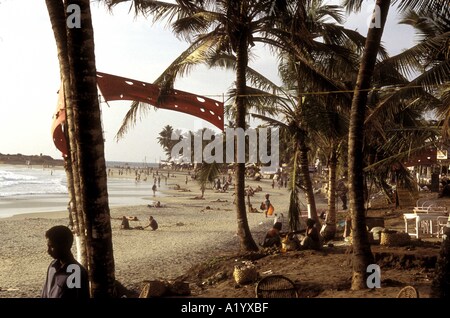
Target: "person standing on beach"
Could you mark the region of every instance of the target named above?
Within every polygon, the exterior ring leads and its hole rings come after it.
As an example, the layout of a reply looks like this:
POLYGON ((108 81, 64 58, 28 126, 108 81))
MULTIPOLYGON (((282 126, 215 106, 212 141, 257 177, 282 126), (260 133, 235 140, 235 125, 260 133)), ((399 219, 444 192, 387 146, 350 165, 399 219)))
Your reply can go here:
POLYGON ((50 264, 47 270, 47 274, 41 295, 42 298, 90 299, 88 274, 85 268, 79 263, 75 259, 71 251, 74 237, 72 232, 68 227, 60 225, 50 228, 45 234, 47 241, 47 252, 54 259, 50 264))
POLYGON ((156 193, 157 187, 155 182, 152 187, 153 193, 153 197, 157 196, 156 195, 156 193))
POLYGON ((269 197, 270 199, 270 194, 268 193, 266 193, 265 198, 264 205, 265 203, 265 216, 267 219, 269 209, 271 204, 270 200, 269 197))

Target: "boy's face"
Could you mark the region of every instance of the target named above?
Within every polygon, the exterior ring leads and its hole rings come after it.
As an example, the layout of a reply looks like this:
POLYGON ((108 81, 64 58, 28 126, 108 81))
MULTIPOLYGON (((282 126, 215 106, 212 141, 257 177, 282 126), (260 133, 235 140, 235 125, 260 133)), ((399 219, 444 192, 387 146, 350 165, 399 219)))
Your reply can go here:
POLYGON ((64 254, 64 252, 62 248, 57 244, 56 244, 49 239, 47 237, 47 251, 50 256, 55 259, 60 259, 64 254))

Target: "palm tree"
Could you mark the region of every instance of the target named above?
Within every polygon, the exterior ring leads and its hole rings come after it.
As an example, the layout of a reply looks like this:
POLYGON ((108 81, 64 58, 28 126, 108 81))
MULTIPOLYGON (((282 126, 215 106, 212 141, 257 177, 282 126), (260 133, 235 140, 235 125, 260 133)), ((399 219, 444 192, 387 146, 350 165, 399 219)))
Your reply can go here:
MULTIPOLYGON (((334 238, 336 231, 337 212, 336 209, 336 189, 339 158, 345 155, 342 151, 346 149, 346 138, 348 134, 348 109, 345 107, 339 107, 338 101, 330 96, 325 102, 321 99, 311 95, 307 103, 311 106, 305 108, 305 117, 307 120, 308 129, 312 134, 311 140, 314 140, 315 148, 326 158, 328 166, 328 206, 326 215, 325 224, 322 228, 321 233, 325 240, 334 238)), ((342 172, 345 173, 345 169, 341 168, 342 172)))
MULTIPOLYGON (((376 27, 371 27, 368 32, 364 54, 361 62, 357 81, 354 92, 350 119, 349 150, 350 208, 352 212, 352 226, 354 247, 352 289, 359 289, 366 288, 367 266, 373 262, 373 256, 370 251, 366 230, 364 204, 363 154, 364 124, 367 99, 372 77, 388 11, 390 6, 390 0, 376 0, 376 9, 372 21, 378 20, 376 27)), ((424 1, 420 0, 399 0, 399 7, 402 11, 415 9, 420 10, 430 8, 437 12, 443 8, 447 8, 445 1, 441 0, 424 1)), ((363 0, 346 0, 345 4, 348 10, 359 10, 363 0)), ((423 82, 424 87, 428 85, 432 78, 434 83, 439 83, 443 76, 435 76, 439 73, 434 72, 432 77, 425 75, 421 78, 429 80, 423 82)), ((422 53, 430 48, 422 47, 422 53)), ((409 90, 414 87, 408 87, 409 90)), ((441 72, 438 74, 446 74, 441 72)))
MULTIPOLYGON (((377 0, 376 5, 379 10, 374 12, 372 19, 380 21, 379 25, 370 28, 367 35, 365 48, 363 56, 361 60, 360 67, 355 87, 350 115, 349 138, 348 144, 349 150, 348 154, 349 164, 349 184, 350 208, 352 215, 353 259, 353 275, 351 288, 355 290, 367 288, 366 282, 368 265, 374 263, 374 259, 371 251, 366 229, 364 202, 363 150, 365 110, 367 102, 367 98, 384 28, 390 4, 390 0, 377 0)), ((347 1, 349 6, 352 1, 347 1)))
MULTIPOLYGON (((299 174, 294 180, 301 180, 303 185, 299 187, 305 191, 307 203, 310 208, 311 216, 316 219, 316 223, 320 225, 317 215, 312 184, 309 172, 308 153, 310 148, 308 144, 310 131, 307 121, 313 117, 304 115, 307 111, 306 107, 311 107, 314 103, 310 103, 305 107, 305 94, 309 101, 309 91, 348 91, 346 84, 353 76, 348 76, 349 71, 355 73, 358 49, 364 41, 363 37, 357 33, 327 21, 330 17, 337 22, 342 22, 342 14, 338 6, 323 5, 321 1, 307 1, 305 2, 292 2, 282 16, 277 20, 277 28, 267 32, 266 37, 262 37, 260 41, 280 50, 280 73, 287 88, 296 92, 296 105, 289 115, 281 111, 290 122, 290 126, 295 125, 295 131, 285 130, 290 132, 298 144, 291 149, 291 153, 299 153, 299 168, 294 170, 299 174)), ((260 114, 275 114, 273 106, 278 102, 276 94, 281 89, 256 72, 250 71, 247 76, 253 84, 262 90, 247 87, 248 95, 256 95, 248 98, 253 109, 260 114)), ((334 98, 331 103, 329 98, 315 97, 316 101, 323 99, 320 103, 325 103, 336 104, 335 109, 344 109, 351 103, 351 95, 345 94, 332 94, 334 98)), ((263 115, 262 119, 267 120, 263 115)))
MULTIPOLYGON (((320 226, 317 214, 313 189, 309 169, 308 154, 310 150, 308 143, 312 131, 309 126, 312 110, 309 115, 305 115, 308 111, 307 107, 329 104, 328 108, 343 109, 348 108, 352 97, 347 93, 333 95, 332 99, 319 94, 314 98, 309 98, 309 92, 334 91, 347 91, 348 73, 355 71, 359 48, 365 39, 356 32, 346 29, 335 23, 343 23, 343 15, 339 6, 325 5, 320 1, 300 1, 291 3, 285 15, 277 23, 278 28, 265 42, 282 50, 280 70, 283 80, 288 89, 295 91, 297 103, 295 113, 297 128, 296 136, 298 137, 300 172, 307 201, 312 216, 320 226), (307 106, 304 101, 306 96, 308 104, 307 106)), ((333 211, 327 215, 334 216, 333 211)), ((336 123, 332 122, 332 128, 336 123)), ((323 128, 318 131, 324 132, 323 128)))
POLYGON ((166 125, 159 134, 157 138, 158 143, 161 145, 166 154, 167 158, 167 159, 171 159, 172 155, 172 149, 175 144, 182 140, 183 136, 181 135, 181 131, 177 130, 174 130, 172 126, 168 125, 166 125), (180 136, 176 139, 171 139, 175 136, 180 136))
POLYGON ((78 259, 81 264, 87 268, 89 267, 87 255, 86 236, 84 216, 77 202, 81 202, 81 191, 79 179, 77 153, 77 147, 74 120, 74 110, 69 97, 71 93, 70 85, 69 62, 67 48, 66 19, 64 12, 64 6, 62 2, 47 2, 47 6, 57 45, 60 68, 61 80, 62 84, 60 90, 61 102, 65 103, 66 119, 64 130, 67 148, 67 154, 64 162, 67 179, 69 198, 69 205, 77 249, 78 259))
POLYGON ((65 23, 65 12, 72 12, 63 6, 63 1, 46 1, 47 7, 54 32, 59 54, 67 54, 60 58, 60 63, 67 63, 68 67, 60 66, 63 82, 69 81, 70 92, 68 105, 72 106, 73 116, 68 118, 69 128, 73 125, 75 132, 75 140, 78 146, 71 149, 77 149, 78 171, 73 171, 79 175, 81 195, 77 206, 84 213, 88 243, 88 268, 91 286, 91 296, 104 298, 113 296, 115 282, 112 238, 106 178, 106 168, 104 154, 104 144, 97 90, 93 32, 90 9, 90 2, 86 0, 72 1, 71 5, 76 5, 80 14, 80 22, 83 28, 70 28, 65 23), (67 38, 61 33, 67 33, 67 38), (61 25, 64 20, 64 29, 61 25))

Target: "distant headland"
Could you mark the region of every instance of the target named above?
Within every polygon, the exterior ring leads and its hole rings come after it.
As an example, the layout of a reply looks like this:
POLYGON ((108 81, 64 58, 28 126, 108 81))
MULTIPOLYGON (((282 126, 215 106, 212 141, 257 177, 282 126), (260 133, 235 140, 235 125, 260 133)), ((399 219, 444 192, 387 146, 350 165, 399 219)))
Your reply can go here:
POLYGON ((16 164, 27 165, 33 165, 56 166, 63 166, 65 162, 61 159, 55 159, 50 156, 41 154, 39 155, 34 155, 12 154, 4 154, 0 153, 0 164, 13 164, 18 165, 16 164))

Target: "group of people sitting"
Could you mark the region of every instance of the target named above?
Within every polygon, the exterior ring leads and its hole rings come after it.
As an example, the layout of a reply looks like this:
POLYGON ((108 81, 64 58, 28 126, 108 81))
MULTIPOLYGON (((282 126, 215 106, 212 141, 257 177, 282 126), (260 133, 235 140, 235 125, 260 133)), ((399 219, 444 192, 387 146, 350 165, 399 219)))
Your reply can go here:
POLYGON ((308 218, 306 221, 306 226, 307 226, 305 230, 293 233, 281 233, 282 228, 282 224, 278 216, 274 221, 273 227, 267 232, 262 243, 262 247, 282 247, 282 237, 286 237, 291 240, 298 241, 298 249, 312 249, 317 250, 321 249, 322 245, 322 239, 319 230, 315 225, 315 220, 308 218), (298 233, 302 234, 301 241, 297 236, 298 233))
POLYGON ((129 219, 127 216, 123 216, 122 218, 121 229, 129 230, 134 229, 145 230, 143 229, 150 227, 153 231, 157 229, 158 229, 158 224, 156 220, 151 216, 149 217, 149 221, 147 225, 143 226, 141 226, 131 227, 129 223, 129 219))

